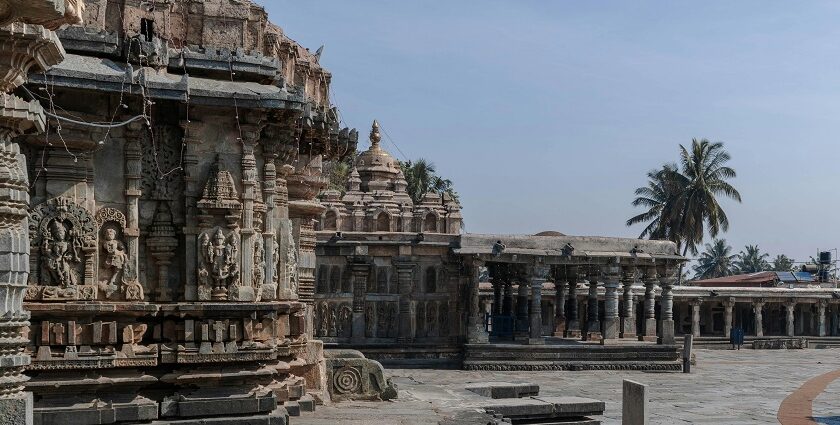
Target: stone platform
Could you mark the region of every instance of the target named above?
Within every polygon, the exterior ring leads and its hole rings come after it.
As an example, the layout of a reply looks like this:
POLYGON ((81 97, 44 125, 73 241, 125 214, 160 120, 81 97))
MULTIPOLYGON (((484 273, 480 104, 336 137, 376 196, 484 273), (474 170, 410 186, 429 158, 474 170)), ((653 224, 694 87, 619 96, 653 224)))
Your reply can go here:
POLYGON ((465 344, 463 370, 517 371, 564 370, 634 370, 657 371, 680 371, 682 366, 677 345, 660 345, 640 342, 622 341, 603 345, 596 343, 575 341, 556 338, 548 338, 545 345, 526 345, 511 343, 465 344))

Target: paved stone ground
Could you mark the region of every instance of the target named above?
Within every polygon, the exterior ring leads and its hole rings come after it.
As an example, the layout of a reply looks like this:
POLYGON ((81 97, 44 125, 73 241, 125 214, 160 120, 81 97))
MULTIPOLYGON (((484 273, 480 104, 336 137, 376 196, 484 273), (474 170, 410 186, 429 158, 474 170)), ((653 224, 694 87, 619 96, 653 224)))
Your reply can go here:
MULTIPOLYGON (((617 371, 561 372, 489 372, 434 370, 387 370, 399 387, 399 399, 393 402, 377 403, 344 403, 329 407, 319 406, 316 413, 292 420, 293 424, 321 425, 354 424, 435 424, 461 410, 488 400, 463 389, 466 383, 488 381, 529 382, 540 385, 542 395, 563 395, 595 398, 606 402, 606 412, 602 419, 604 424, 620 424, 622 379, 627 378, 649 385, 652 424, 777 424, 776 414, 782 401, 809 379, 840 368, 840 349, 780 350, 744 350, 739 351, 721 350, 696 350, 698 363, 691 374, 617 371)), ((831 383, 814 401, 813 412, 819 424, 840 425, 840 379, 831 383)))

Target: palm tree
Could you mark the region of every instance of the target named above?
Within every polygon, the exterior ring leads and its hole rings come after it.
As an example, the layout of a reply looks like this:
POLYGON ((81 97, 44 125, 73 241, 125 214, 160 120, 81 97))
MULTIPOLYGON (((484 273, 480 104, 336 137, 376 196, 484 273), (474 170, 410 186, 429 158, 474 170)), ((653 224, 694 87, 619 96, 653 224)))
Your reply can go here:
POLYGON ((735 264, 736 269, 741 273, 755 273, 768 270, 770 269, 770 264, 766 259, 770 255, 766 253, 761 253, 759 247, 756 245, 747 245, 744 250, 738 254, 738 258, 735 264))
MULTIPOLYGON (((633 201, 633 205, 649 208, 646 212, 633 217, 625 223, 629 226, 639 223, 650 222, 639 237, 648 237, 652 239, 667 239, 676 243, 684 256, 689 252, 697 254, 697 245, 701 244, 706 233, 715 238, 729 227, 728 218, 718 202, 718 196, 726 196, 741 203, 741 195, 727 180, 736 177, 736 172, 725 164, 731 159, 720 142, 712 143, 705 139, 699 140, 693 138, 690 150, 680 144, 680 165, 666 165, 660 170, 656 170, 648 173, 648 186, 636 189, 637 198, 633 201)), ((680 264, 680 276, 684 266, 680 264)))
POLYGON ((725 239, 716 239, 710 244, 705 244, 705 250, 701 255, 693 269, 695 273, 695 279, 706 279, 732 275, 734 271, 734 262, 738 256, 732 253, 732 247, 727 244, 725 239))
POLYGON ((783 254, 780 254, 775 257, 772 262, 772 271, 789 272, 793 270, 795 261, 783 254))
POLYGON ((407 185, 407 191, 414 203, 420 203, 423 197, 428 191, 431 185, 436 172, 435 164, 422 158, 415 161, 408 161, 400 163, 407 185))
POLYGON ((720 142, 712 143, 705 139, 699 140, 693 139, 690 151, 681 145, 680 154, 681 176, 686 180, 676 203, 680 213, 679 225, 675 232, 679 234, 683 247, 683 255, 690 251, 696 255, 697 246, 701 243, 706 232, 713 238, 728 230, 729 224, 728 218, 718 202, 718 196, 724 196, 741 203, 741 195, 727 180, 737 177, 735 170, 725 165, 731 158, 720 142))
POLYGON ((415 204, 420 203, 426 193, 433 192, 441 194, 449 194, 454 200, 458 201, 458 195, 451 180, 442 178, 437 175, 435 164, 422 158, 415 161, 400 162, 401 167, 407 184, 407 192, 415 204))
POLYGON ((636 198, 632 202, 632 206, 648 208, 646 211, 627 220, 626 225, 630 226, 640 223, 649 222, 638 238, 663 239, 674 240, 678 235, 676 228, 678 216, 675 211, 676 201, 681 191, 680 183, 684 180, 679 178, 676 164, 666 164, 657 170, 652 170, 647 173, 648 179, 648 185, 635 189, 636 198))

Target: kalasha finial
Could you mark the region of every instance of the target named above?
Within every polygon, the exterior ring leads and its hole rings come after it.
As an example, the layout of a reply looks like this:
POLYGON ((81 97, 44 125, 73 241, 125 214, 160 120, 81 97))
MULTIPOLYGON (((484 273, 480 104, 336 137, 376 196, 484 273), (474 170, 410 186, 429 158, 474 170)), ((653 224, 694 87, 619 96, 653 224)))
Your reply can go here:
POLYGON ((370 140, 373 148, 378 148, 381 140, 381 135, 379 131, 380 126, 377 120, 374 120, 372 126, 370 136, 370 140))

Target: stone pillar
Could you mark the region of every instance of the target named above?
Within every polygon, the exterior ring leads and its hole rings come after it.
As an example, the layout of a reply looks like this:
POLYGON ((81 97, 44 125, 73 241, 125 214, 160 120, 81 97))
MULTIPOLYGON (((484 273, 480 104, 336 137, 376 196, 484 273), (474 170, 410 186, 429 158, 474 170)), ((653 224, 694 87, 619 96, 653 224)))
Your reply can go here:
POLYGON ((636 338, 636 318, 634 310, 635 302, 632 287, 636 280, 636 271, 635 267, 630 270, 630 272, 625 274, 623 282, 623 302, 622 329, 621 338, 636 338))
POLYGON ((530 284, 523 282, 519 282, 517 292, 516 319, 515 333, 517 338, 521 340, 525 340, 529 337, 530 333, 525 329, 529 327, 528 301, 529 289, 530 284))
POLYGON ((538 264, 532 268, 530 279, 531 292, 530 317, 530 329, 528 343, 537 345, 544 344, 544 339, 542 336, 542 320, 541 303, 542 285, 546 282, 549 272, 549 266, 538 264))
POLYGON ((619 279, 620 277, 620 267, 616 265, 612 266, 606 266, 607 272, 605 279, 605 305, 603 331, 603 339, 615 339, 619 337, 619 329, 620 325, 619 314, 619 310, 618 289, 620 285, 619 279))
POLYGON ((562 337, 565 335, 566 327, 566 310, 567 296, 569 284, 565 281, 561 281, 560 279, 555 279, 555 301, 554 305, 555 307, 553 336, 558 337, 562 337))
POLYGON ((264 288, 258 299, 265 301, 277 299, 279 278, 277 274, 277 267, 279 248, 279 244, 277 240, 277 232, 278 220, 276 199, 277 187, 277 168, 275 162, 278 156, 276 142, 272 139, 262 142, 264 159, 263 174, 263 193, 266 209, 263 234, 262 234, 265 262, 264 288))
POLYGON ((503 301, 502 306, 502 315, 509 316, 513 316, 513 307, 512 282, 506 281, 502 283, 504 287, 503 301))
MULTIPOLYGON (((398 277, 398 285, 400 297, 398 306, 399 310, 399 332, 397 340, 398 343, 408 343, 413 341, 415 337, 414 329, 411 325, 413 315, 411 311, 411 298, 413 278, 415 267, 414 263, 408 262, 400 261, 395 263, 396 270, 398 277)), ((355 285, 354 287, 354 295, 355 293, 355 285)), ((361 330, 364 331, 364 326, 361 330)))
POLYGON ((185 270, 184 301, 198 301, 197 282, 197 240, 201 231, 198 224, 196 204, 201 195, 202 188, 200 185, 201 171, 198 165, 200 153, 197 148, 203 143, 200 133, 203 123, 192 120, 188 121, 179 122, 184 131, 184 174, 185 186, 184 191, 185 225, 182 230, 184 237, 184 254, 185 270))
MULTIPOLYGON (((139 200, 142 194, 141 182, 142 176, 142 150, 139 143, 142 126, 141 122, 135 122, 128 125, 124 130, 125 134, 124 141, 125 173, 126 222, 125 237, 128 253, 128 263, 124 267, 131 275, 136 277, 139 269, 139 200)), ((164 288, 158 288, 158 299, 169 301, 169 293, 164 284, 164 288)))
POLYGON ((493 284, 493 288, 494 294, 492 312, 493 315, 502 315, 502 292, 503 282, 497 279, 494 279, 493 284))
POLYGON ((352 269, 353 289, 352 318, 352 329, 351 342, 355 344, 364 342, 365 336, 365 316, 364 309, 365 293, 370 269, 370 265, 361 261, 357 261, 351 264, 352 269))
POLYGON ((817 324, 818 332, 818 336, 822 337, 826 337, 826 311, 827 303, 824 299, 817 302, 818 311, 817 324))
POLYGON ((734 298, 729 298, 723 302, 724 308, 724 333, 726 338, 730 338, 732 329, 733 313, 733 308, 735 303, 734 298))
POLYGON ((699 299, 695 299, 690 302, 692 309, 692 327, 691 325, 692 332, 691 332, 694 337, 700 337, 700 312, 702 301, 699 299))
POLYGON ((13 138, 26 133, 44 132, 45 118, 42 107, 35 101, 26 101, 10 93, 26 81, 28 73, 46 70, 64 59, 64 51, 55 33, 41 26, 28 23, 43 24, 53 30, 65 23, 80 22, 81 10, 66 9, 65 0, 0 0, 0 8, 3 12, 0 18, 0 127, 0 184, 0 256, 0 273, 4 277, 0 283, 0 384, 0 419, 4 424, 31 425, 33 420, 33 394, 24 391, 24 383, 29 379, 22 373, 31 360, 24 349, 28 342, 29 313, 22 304, 28 281, 30 244, 28 222, 29 192, 26 162, 13 138))
POLYGON ((587 313, 587 321, 585 339, 589 340, 601 338, 601 334, 599 316, 599 312, 598 295, 597 291, 598 285, 597 276, 590 276, 588 298, 587 313))
POLYGON ((643 341, 649 341, 654 342, 657 338, 657 325, 655 315, 655 286, 658 281, 655 266, 649 266, 646 270, 644 278, 645 290, 645 301, 644 305, 645 309, 644 334, 639 339, 643 341))
POLYGON ((568 307, 566 310, 567 315, 566 326, 564 336, 568 338, 579 338, 581 335, 577 295, 577 269, 575 267, 569 271, 568 282, 569 293, 568 298, 568 307))
POLYGON ((468 343, 488 343, 489 337, 484 326, 483 316, 479 306, 479 290, 481 269, 484 265, 484 262, 478 259, 472 259, 469 289, 469 299, 467 339, 468 343))
POLYGON ((661 310, 660 315, 660 343, 665 344, 675 344, 675 333, 673 315, 673 296, 672 292, 673 278, 672 279, 673 270, 667 269, 664 275, 660 280, 660 284, 662 291, 660 305, 661 310))
POLYGON ((796 304, 795 299, 785 303, 786 311, 787 315, 786 316, 786 332, 787 336, 792 337, 795 335, 794 328, 795 321, 794 320, 794 315, 796 304))
POLYGON ((262 237, 255 225, 255 209, 257 178, 256 160, 254 151, 260 136, 261 126, 242 124, 242 146, 241 163, 243 191, 242 195, 243 205, 241 235, 241 275, 243 285, 240 289, 240 293, 234 298, 238 301, 253 301, 257 299, 254 286, 254 241, 256 237, 262 237))
POLYGON ((763 300, 755 300, 753 304, 754 315, 755 327, 755 336, 760 337, 764 336, 763 329, 763 308, 765 304, 763 300))

